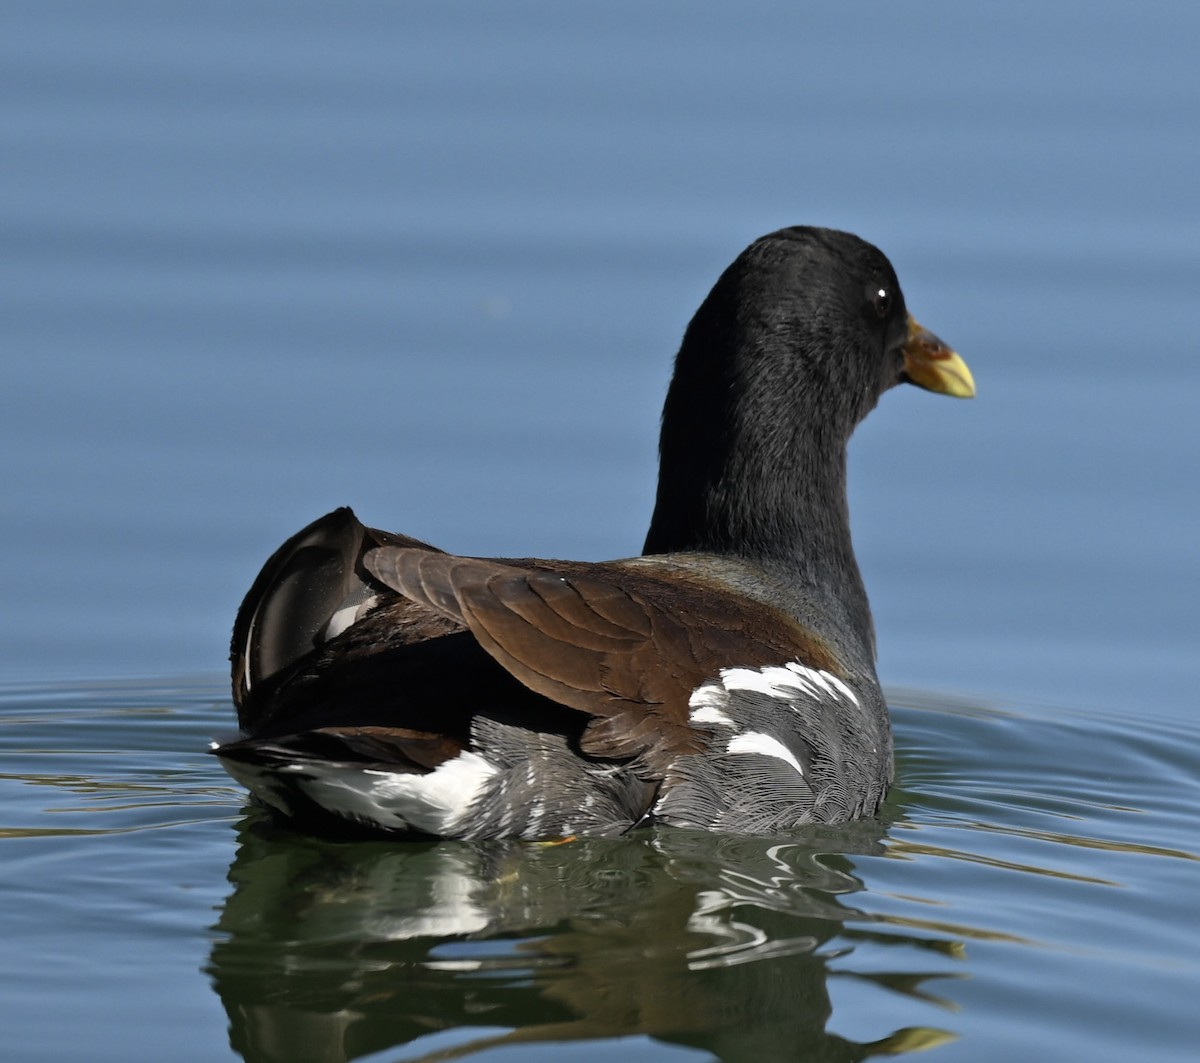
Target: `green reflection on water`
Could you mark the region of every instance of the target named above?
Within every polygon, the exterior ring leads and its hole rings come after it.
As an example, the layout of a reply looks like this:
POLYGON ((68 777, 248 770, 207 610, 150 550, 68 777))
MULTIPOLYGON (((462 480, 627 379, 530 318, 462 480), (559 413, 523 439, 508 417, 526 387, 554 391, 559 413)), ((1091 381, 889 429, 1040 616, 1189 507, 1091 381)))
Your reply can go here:
MULTIPOLYGON (((615 840, 581 839, 558 847, 519 843, 332 843, 285 834, 255 814, 244 823, 208 971, 230 1017, 232 1044, 247 1060, 348 1059, 419 1040, 435 1031, 480 1029, 479 1036, 421 1058, 448 1059, 502 1045, 644 1036, 705 1049, 725 1059, 785 1059, 804 1046, 804 1059, 858 1059, 930 1047, 954 1036, 932 1027, 906 1028, 871 1043, 854 1043, 829 1031, 828 959, 846 960, 847 940, 837 941, 847 922, 872 920, 848 902, 862 888, 848 853, 881 853, 882 823, 860 824, 791 842, 663 830, 615 840)), ((945 972, 897 972, 878 978, 879 988, 936 1004, 922 983, 945 972)))

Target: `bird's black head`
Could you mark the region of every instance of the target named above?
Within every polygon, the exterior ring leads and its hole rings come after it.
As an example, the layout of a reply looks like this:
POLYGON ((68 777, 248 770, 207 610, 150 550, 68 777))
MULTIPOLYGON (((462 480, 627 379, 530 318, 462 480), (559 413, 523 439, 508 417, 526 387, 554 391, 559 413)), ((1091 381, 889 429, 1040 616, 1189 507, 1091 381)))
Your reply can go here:
POLYGON ((646 552, 700 550, 746 556, 793 555, 798 549, 849 546, 845 515, 845 448, 852 431, 888 388, 904 380, 953 394, 966 394, 971 378, 960 358, 913 322, 891 263, 878 249, 850 233, 793 226, 755 240, 724 272, 688 325, 663 413, 659 491, 646 552))
POLYGON ((851 234, 819 228, 795 227, 777 231, 754 242, 726 269, 689 324, 676 365, 671 398, 721 404, 724 414, 742 423, 753 421, 781 432, 801 421, 828 441, 845 440, 884 390, 901 380, 908 317, 903 294, 890 262, 878 249, 851 234))

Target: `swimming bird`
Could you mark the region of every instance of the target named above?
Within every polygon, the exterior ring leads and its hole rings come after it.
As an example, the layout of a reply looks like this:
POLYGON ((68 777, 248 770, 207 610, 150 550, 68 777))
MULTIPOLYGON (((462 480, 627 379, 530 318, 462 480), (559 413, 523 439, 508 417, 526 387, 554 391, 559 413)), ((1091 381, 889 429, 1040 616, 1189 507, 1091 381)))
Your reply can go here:
POLYGON ((651 824, 761 834, 873 815, 893 780, 891 725, 875 669, 875 638, 867 597, 852 548, 846 489, 846 449, 851 433, 884 392, 902 381, 955 397, 975 394, 964 360, 911 317, 891 263, 877 248, 847 232, 793 226, 756 239, 721 275, 685 330, 662 415, 657 498, 641 556, 605 562, 457 557, 409 537, 364 527, 347 507, 333 511, 287 540, 266 563, 237 613, 230 655, 240 735, 213 748, 229 772, 267 805, 304 827, 469 839, 613 835, 651 824))

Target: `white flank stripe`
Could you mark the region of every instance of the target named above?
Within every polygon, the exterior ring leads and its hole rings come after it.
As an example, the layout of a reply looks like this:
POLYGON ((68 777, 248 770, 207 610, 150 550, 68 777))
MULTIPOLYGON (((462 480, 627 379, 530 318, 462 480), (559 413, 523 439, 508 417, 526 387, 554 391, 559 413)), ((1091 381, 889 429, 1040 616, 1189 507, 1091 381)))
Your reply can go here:
POLYGON ((832 692, 824 687, 819 685, 811 680, 809 676, 794 675, 792 681, 795 689, 812 698, 819 698, 832 692))
POLYGON ((794 755, 778 739, 759 732, 750 732, 731 739, 726 748, 728 753, 747 753, 768 756, 781 760, 793 767, 798 774, 804 775, 803 769, 794 755))
POLYGON ((722 669, 720 674, 722 683, 726 690, 746 690, 765 694, 772 697, 787 697, 795 691, 817 696, 820 692, 845 698, 857 706, 859 703, 856 695, 842 680, 828 672, 809 668, 796 662, 790 662, 783 666, 770 666, 759 669, 741 668, 722 669))
POLYGON ((722 683, 727 690, 748 690, 774 697, 780 696, 780 686, 795 687, 795 676, 784 667, 767 667, 762 669, 740 668, 732 668, 722 669, 720 673, 722 683))
POLYGON ((835 676, 825 673, 828 682, 835 686, 847 699, 857 706, 859 705, 859 700, 851 688, 841 680, 835 676))
POLYGON ((827 674, 819 670, 808 668, 795 662, 789 662, 786 667, 807 683, 832 695, 835 691, 828 681, 827 674))
POLYGON ((718 685, 709 683, 695 689, 689 699, 690 714, 689 719, 692 724, 706 724, 731 728, 735 726, 732 720, 722 711, 728 700, 728 694, 718 685))

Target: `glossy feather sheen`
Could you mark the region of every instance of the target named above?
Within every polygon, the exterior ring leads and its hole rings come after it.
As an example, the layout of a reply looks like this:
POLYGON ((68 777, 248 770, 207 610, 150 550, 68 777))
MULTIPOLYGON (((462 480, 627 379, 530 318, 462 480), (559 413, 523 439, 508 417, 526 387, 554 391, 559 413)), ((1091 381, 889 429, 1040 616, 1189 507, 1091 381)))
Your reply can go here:
POLYGON ((746 832, 769 832, 874 813, 892 778, 890 728, 873 666, 873 630, 850 540, 845 494, 845 445, 855 424, 903 374, 907 311, 892 269, 880 252, 847 233, 790 228, 757 241, 722 275, 685 334, 664 413, 658 498, 644 557, 601 563, 455 557, 412 539, 364 527, 347 508, 335 511, 290 538, 270 559, 249 592, 234 626, 232 661, 241 737, 216 749, 231 771, 269 806, 307 826, 474 838, 614 834, 651 822, 746 832), (888 291, 886 316, 865 298, 888 291))

